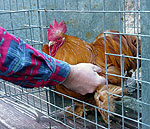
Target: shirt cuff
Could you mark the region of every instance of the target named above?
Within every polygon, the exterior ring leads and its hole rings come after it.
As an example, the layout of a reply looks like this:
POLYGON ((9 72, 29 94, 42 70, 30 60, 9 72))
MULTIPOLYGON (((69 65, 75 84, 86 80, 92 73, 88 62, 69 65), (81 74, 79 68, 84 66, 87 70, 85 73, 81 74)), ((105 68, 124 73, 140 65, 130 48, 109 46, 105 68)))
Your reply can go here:
POLYGON ((51 61, 53 62, 51 66, 53 70, 52 74, 50 76, 44 84, 44 86, 48 87, 53 86, 55 86, 64 82, 68 76, 70 72, 70 65, 67 63, 60 60, 58 60, 54 58, 51 57, 51 61))

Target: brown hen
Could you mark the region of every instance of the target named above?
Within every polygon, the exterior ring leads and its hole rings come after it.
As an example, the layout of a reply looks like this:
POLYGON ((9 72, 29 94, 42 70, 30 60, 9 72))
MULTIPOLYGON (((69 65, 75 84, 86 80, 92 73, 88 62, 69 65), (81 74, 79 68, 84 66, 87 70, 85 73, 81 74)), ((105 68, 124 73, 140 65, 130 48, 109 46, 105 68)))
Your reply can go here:
MULTIPOLYGON (((47 36, 49 41, 50 41, 49 44, 45 44, 42 49, 42 51, 56 58, 57 59, 65 61, 69 63, 69 64, 88 63, 92 63, 97 65, 104 69, 103 70, 99 75, 102 76, 106 77, 105 56, 105 45, 104 38, 106 41, 106 52, 109 53, 114 54, 117 56, 111 55, 107 55, 107 73, 113 74, 119 76, 108 75, 108 87, 105 85, 100 85, 97 89, 94 94, 88 94, 84 96, 74 92, 68 89, 62 85, 63 86, 56 86, 56 90, 62 93, 67 95, 81 100, 91 104, 99 106, 98 110, 102 116, 103 119, 107 124, 108 120, 108 112, 107 114, 108 107, 107 103, 108 104, 107 100, 109 99, 109 111, 113 112, 115 108, 113 104, 114 100, 117 100, 121 98, 117 96, 114 95, 122 95, 122 93, 126 94, 126 90, 125 90, 120 87, 121 85, 121 58, 120 54, 130 56, 136 57, 137 53, 137 47, 136 49, 137 41, 138 39, 139 41, 139 53, 140 51, 140 41, 136 36, 120 35, 118 31, 106 31, 110 34, 106 34, 102 33, 97 36, 95 41, 94 42, 90 44, 74 36, 66 35, 65 33, 67 29, 65 24, 63 24, 63 21, 58 24, 56 20, 55 19, 54 24, 55 25, 50 25, 47 36), (122 41, 122 51, 120 51, 120 41, 122 41), (117 34, 111 34, 112 32, 117 34), (108 91, 110 93, 107 93, 107 89, 108 91), (105 39, 104 37, 105 34, 105 39)), ((122 73, 127 72, 126 76, 130 76, 129 72, 131 69, 135 70, 136 68, 136 60, 133 58, 126 57, 122 56, 123 66, 122 64, 123 69, 122 73)), ((75 111, 74 111, 77 115, 82 116, 83 114, 83 107, 82 103, 76 102, 75 103, 75 111)), ((85 111, 89 111, 95 109, 87 105, 85 105, 85 111)), ((72 108, 68 108, 69 111, 72 108)))

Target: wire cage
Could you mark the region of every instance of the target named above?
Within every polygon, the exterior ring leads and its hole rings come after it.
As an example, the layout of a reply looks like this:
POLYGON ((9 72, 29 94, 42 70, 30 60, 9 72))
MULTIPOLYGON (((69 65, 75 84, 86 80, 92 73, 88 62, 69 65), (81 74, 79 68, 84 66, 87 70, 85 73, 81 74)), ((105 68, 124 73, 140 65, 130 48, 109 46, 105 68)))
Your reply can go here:
MULTIPOLYGON (((120 128, 124 129, 131 128, 144 129, 150 128, 150 120, 149 118, 150 112, 149 79, 149 44, 150 32, 148 28, 149 26, 149 20, 148 18, 150 14, 149 8, 150 2, 146 0, 84 0, 84 1, 80 0, 0 0, 0 26, 1 26, 14 35, 19 37, 35 48, 41 50, 43 44, 47 43, 47 32, 50 22, 52 25, 54 18, 59 21, 63 20, 67 25, 67 34, 76 36, 90 43, 94 40, 99 33, 104 32, 104 37, 109 33, 105 30, 116 30, 120 31, 119 35, 133 35, 137 37, 137 57, 131 57, 127 55, 123 55, 121 51, 122 44, 120 39, 120 55, 108 53, 105 47, 105 60, 107 60, 107 55, 111 55, 115 57, 119 55, 121 63, 121 75, 117 75, 108 73, 106 68, 106 80, 108 75, 121 77, 121 85, 122 89, 126 88, 129 92, 125 95, 121 94, 120 96, 115 95, 122 100, 114 101, 115 107, 115 111, 109 111, 109 103, 107 103, 108 109, 106 110, 99 107, 66 95, 55 90, 55 87, 49 87, 28 89, 17 86, 3 80, 0 80, 0 103, 6 103, 18 108, 16 109, 25 111, 23 112, 32 118, 39 124, 42 120, 43 124, 38 128, 90 128, 111 128, 116 129, 120 128), (127 77, 123 70, 124 58, 134 58, 137 62, 136 71, 134 71, 131 77, 127 77), (83 116, 75 115, 75 101, 82 103, 83 109, 83 116), (105 123, 98 111, 98 109, 102 110, 108 113, 108 123, 105 123), (93 111, 86 113, 86 105, 92 107, 93 111), (141 39, 141 56, 139 53, 139 39, 141 39), (43 123, 42 119, 47 119, 49 124, 44 124, 43 123), (73 114, 68 117, 68 113, 73 114), (66 108, 70 107, 71 111, 66 108), (140 61, 141 63, 141 69, 140 66, 140 61)), ((107 100, 111 94, 108 89, 108 80, 107 81, 107 100)), ((106 45, 106 39, 104 40, 106 45)))

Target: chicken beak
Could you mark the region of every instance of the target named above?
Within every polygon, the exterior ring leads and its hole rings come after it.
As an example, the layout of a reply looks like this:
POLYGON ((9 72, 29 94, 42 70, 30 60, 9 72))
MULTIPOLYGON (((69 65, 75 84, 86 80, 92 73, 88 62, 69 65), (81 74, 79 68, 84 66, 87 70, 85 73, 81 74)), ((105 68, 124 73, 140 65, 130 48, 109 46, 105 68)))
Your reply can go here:
POLYGON ((65 38, 64 36, 62 40, 63 40, 64 42, 65 38))
POLYGON ((55 41, 50 41, 48 45, 49 45, 49 47, 54 44, 55 44, 55 41))

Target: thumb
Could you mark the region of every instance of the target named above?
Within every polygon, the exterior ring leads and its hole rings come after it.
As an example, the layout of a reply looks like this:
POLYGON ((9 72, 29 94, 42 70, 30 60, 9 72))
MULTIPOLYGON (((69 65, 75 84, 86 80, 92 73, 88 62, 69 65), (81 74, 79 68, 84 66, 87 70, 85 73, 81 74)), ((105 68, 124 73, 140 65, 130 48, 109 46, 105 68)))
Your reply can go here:
POLYGON ((93 65, 93 71, 96 72, 101 72, 103 70, 101 68, 95 65, 93 65))
POLYGON ((106 83, 106 78, 102 77, 104 76, 99 76, 97 73, 97 78, 99 85, 105 85, 106 83))

